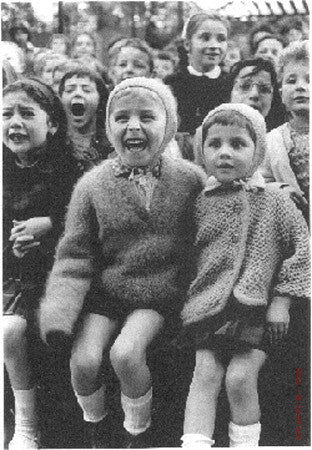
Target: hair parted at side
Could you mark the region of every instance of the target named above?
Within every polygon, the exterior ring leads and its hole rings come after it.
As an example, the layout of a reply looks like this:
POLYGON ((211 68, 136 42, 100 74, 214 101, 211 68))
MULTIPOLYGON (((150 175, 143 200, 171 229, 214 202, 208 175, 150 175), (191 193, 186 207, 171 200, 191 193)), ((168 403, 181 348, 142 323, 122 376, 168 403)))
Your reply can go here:
POLYGON ((191 16, 186 23, 183 33, 185 40, 185 42, 190 42, 193 36, 201 25, 208 20, 221 22, 229 33, 230 27, 230 22, 222 16, 217 13, 218 12, 212 11, 207 12, 203 12, 197 13, 191 16))
POLYGON ((307 40, 300 41, 294 42, 288 45, 282 52, 279 59, 278 66, 278 75, 281 80, 281 76, 282 77, 285 67, 290 61, 295 62, 305 62, 308 64, 310 59, 309 54, 309 44, 307 40))

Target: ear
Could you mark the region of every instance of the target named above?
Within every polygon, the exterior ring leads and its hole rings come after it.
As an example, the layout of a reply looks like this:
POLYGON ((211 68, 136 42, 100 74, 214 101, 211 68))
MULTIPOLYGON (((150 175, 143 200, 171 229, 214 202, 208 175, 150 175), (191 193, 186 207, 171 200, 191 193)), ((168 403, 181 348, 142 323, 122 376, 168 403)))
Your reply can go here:
POLYGON ((53 136, 56 132, 58 130, 59 126, 56 122, 54 125, 51 120, 52 119, 48 119, 48 123, 47 121, 48 127, 48 132, 53 136))

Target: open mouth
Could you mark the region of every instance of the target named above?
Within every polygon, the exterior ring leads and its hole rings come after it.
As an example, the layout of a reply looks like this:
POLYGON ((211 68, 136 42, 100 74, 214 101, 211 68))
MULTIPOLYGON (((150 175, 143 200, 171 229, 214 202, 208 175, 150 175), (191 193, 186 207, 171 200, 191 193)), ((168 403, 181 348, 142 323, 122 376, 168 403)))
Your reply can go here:
POLYGON ((85 112, 85 107, 83 103, 78 103, 78 102, 76 103, 72 103, 71 106, 71 111, 74 116, 79 117, 83 116, 85 112))
POLYGON ((261 107, 259 105, 253 104, 248 105, 251 106, 251 107, 259 112, 261 112, 261 107))
POLYGON ((222 170, 225 169, 231 169, 234 167, 230 164, 224 163, 226 164, 218 165, 217 168, 222 170))
POLYGON ((307 97, 301 96, 297 96, 299 97, 295 97, 294 100, 297 102, 307 102, 309 99, 307 97))
POLYGON ((124 143, 124 144, 129 151, 134 152, 138 152, 143 151, 146 147, 147 143, 146 140, 140 139, 127 139, 124 143))
POLYGON ((9 135, 9 139, 15 143, 19 143, 23 142, 27 139, 27 135, 19 133, 10 133, 9 135))

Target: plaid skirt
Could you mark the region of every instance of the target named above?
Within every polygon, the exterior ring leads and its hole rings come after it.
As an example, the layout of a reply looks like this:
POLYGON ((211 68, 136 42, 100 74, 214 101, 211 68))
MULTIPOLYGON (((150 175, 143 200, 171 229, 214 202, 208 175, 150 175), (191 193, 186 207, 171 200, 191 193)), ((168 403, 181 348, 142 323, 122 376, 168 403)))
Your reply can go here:
POLYGON ((266 306, 249 306, 241 303, 232 295, 223 311, 214 316, 208 318, 196 323, 188 325, 183 329, 177 340, 178 346, 182 348, 192 347, 195 351, 202 349, 213 350, 224 355, 228 354, 245 352, 251 349, 257 349, 268 352, 269 348, 269 336, 266 327, 266 306))

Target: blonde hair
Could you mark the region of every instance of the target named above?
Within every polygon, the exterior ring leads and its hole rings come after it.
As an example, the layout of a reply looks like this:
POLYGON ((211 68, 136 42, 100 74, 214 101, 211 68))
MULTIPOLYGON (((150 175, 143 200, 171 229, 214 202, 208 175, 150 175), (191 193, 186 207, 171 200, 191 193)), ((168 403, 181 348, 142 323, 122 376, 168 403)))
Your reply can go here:
POLYGON ((308 40, 303 40, 305 41, 300 41, 294 42, 288 45, 283 51, 279 59, 278 66, 278 72, 279 80, 281 80, 284 72, 285 67, 290 61, 299 62, 304 62, 309 63, 309 51, 308 40))

